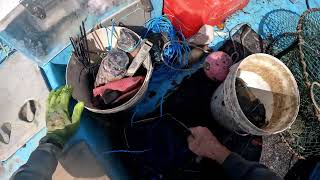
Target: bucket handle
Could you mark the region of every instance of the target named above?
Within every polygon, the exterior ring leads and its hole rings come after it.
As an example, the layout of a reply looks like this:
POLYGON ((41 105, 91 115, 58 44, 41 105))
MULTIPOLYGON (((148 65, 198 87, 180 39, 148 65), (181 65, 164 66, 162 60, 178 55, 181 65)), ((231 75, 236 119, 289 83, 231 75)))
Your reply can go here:
POLYGON ((235 127, 239 127, 241 125, 237 123, 233 121, 232 120, 233 126, 232 125, 233 129, 233 133, 234 131, 237 135, 241 136, 245 137, 243 136, 247 136, 250 134, 248 133, 244 133, 237 130, 236 129, 235 127))
MULTIPOLYGON (((237 135, 242 136, 244 137, 249 135, 249 133, 245 133, 237 132, 239 131, 234 128, 233 130, 237 135)), ((239 125, 239 124, 238 123, 238 125, 239 125)))

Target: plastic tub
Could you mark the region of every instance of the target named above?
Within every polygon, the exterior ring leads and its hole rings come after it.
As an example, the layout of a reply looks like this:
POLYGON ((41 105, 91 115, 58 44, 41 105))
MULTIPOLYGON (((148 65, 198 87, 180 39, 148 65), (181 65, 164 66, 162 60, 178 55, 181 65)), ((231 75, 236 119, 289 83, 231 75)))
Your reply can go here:
POLYGON ((266 54, 255 54, 248 57, 242 61, 232 66, 228 75, 224 83, 217 89, 212 98, 211 106, 211 110, 215 120, 228 129, 240 133, 258 135, 269 135, 278 133, 286 130, 292 125, 298 115, 300 100, 299 92, 296 81, 290 71, 281 61, 274 57, 266 54), (266 120, 269 122, 267 126, 261 129, 257 127, 247 119, 239 104, 236 92, 236 79, 237 77, 241 78, 246 83, 248 87, 253 93, 263 104, 266 110, 266 120))

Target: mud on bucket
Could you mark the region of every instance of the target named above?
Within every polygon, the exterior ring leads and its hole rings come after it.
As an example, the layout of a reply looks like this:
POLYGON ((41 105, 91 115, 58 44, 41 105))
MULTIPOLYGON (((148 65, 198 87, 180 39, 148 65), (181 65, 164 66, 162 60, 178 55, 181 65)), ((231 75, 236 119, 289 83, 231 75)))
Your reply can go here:
POLYGON ((286 130, 292 125, 298 115, 300 100, 298 87, 293 75, 290 71, 281 61, 274 57, 266 54, 255 54, 248 57, 242 61, 232 66, 228 75, 224 83, 219 86, 212 98, 211 105, 211 109, 214 119, 220 124, 230 130, 242 134, 265 135, 275 134, 286 130))

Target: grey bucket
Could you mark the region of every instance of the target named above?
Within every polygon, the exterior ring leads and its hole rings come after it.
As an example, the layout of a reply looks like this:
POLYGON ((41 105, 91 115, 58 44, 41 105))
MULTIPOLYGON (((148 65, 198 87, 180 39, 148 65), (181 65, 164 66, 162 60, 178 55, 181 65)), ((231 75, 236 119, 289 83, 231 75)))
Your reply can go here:
MULTIPOLYGON (((96 113, 105 114, 110 114, 115 113, 126 110, 138 103, 144 96, 148 88, 149 82, 153 71, 153 67, 150 54, 148 54, 145 61, 144 60, 143 66, 147 71, 145 79, 141 87, 137 93, 129 100, 125 103, 117 107, 109 109, 99 109, 93 106, 91 99, 91 91, 89 87, 89 82, 87 76, 87 72, 83 70, 83 65, 74 58, 73 54, 68 64, 66 74, 66 78, 67 84, 73 86, 73 93, 72 95, 76 100, 84 102, 85 108, 92 112, 96 113)), ((87 37, 89 41, 89 50, 92 51, 98 50, 103 51, 109 46, 108 42, 107 37, 112 32, 109 32, 111 27, 106 29, 108 32, 101 35, 99 32, 104 30, 105 28, 98 29, 93 32, 88 34, 87 37), (94 44, 90 44, 91 41, 94 44)), ((115 27, 116 34, 120 34, 120 30, 125 27, 115 27)), ((112 42, 112 46, 115 47, 117 42, 115 37, 112 42)), ((140 38, 140 36, 134 32, 128 29, 130 31, 138 37, 140 38)))
POLYGON ((297 84, 291 72, 281 61, 274 57, 269 55, 260 53, 252 55, 240 62, 234 65, 230 68, 230 72, 223 84, 220 85, 213 95, 211 103, 211 111, 215 120, 224 127, 239 134, 268 135, 279 133, 289 128, 294 122, 298 114, 300 102, 299 90, 298 89, 297 84), (246 82, 249 88, 256 89, 258 90, 252 92, 256 95, 264 105, 266 109, 266 120, 270 123, 265 127, 261 129, 250 122, 242 111, 237 98, 235 84, 237 76, 246 82))

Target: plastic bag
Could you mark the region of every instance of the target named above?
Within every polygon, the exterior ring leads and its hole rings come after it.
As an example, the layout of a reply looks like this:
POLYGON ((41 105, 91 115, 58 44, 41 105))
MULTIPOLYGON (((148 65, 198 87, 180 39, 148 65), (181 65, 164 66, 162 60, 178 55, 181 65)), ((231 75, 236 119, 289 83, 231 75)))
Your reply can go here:
POLYGON ((117 44, 118 48, 126 52, 131 52, 136 49, 133 47, 135 47, 137 43, 132 34, 129 30, 123 29, 121 29, 120 33, 120 37, 117 42, 117 44))
POLYGON ((237 11, 243 8, 248 4, 249 0, 201 0, 203 1, 195 0, 164 0, 164 13, 167 14, 173 24, 177 30, 181 30, 185 37, 188 38, 192 36, 198 32, 201 27, 205 24, 211 25, 213 26, 221 24, 225 19, 237 11))
POLYGON ((126 53, 118 49, 113 49, 112 51, 108 52, 107 56, 102 60, 96 79, 95 83, 95 87, 102 85, 111 81, 118 80, 124 77, 126 72, 127 67, 129 63, 129 58, 126 53))

